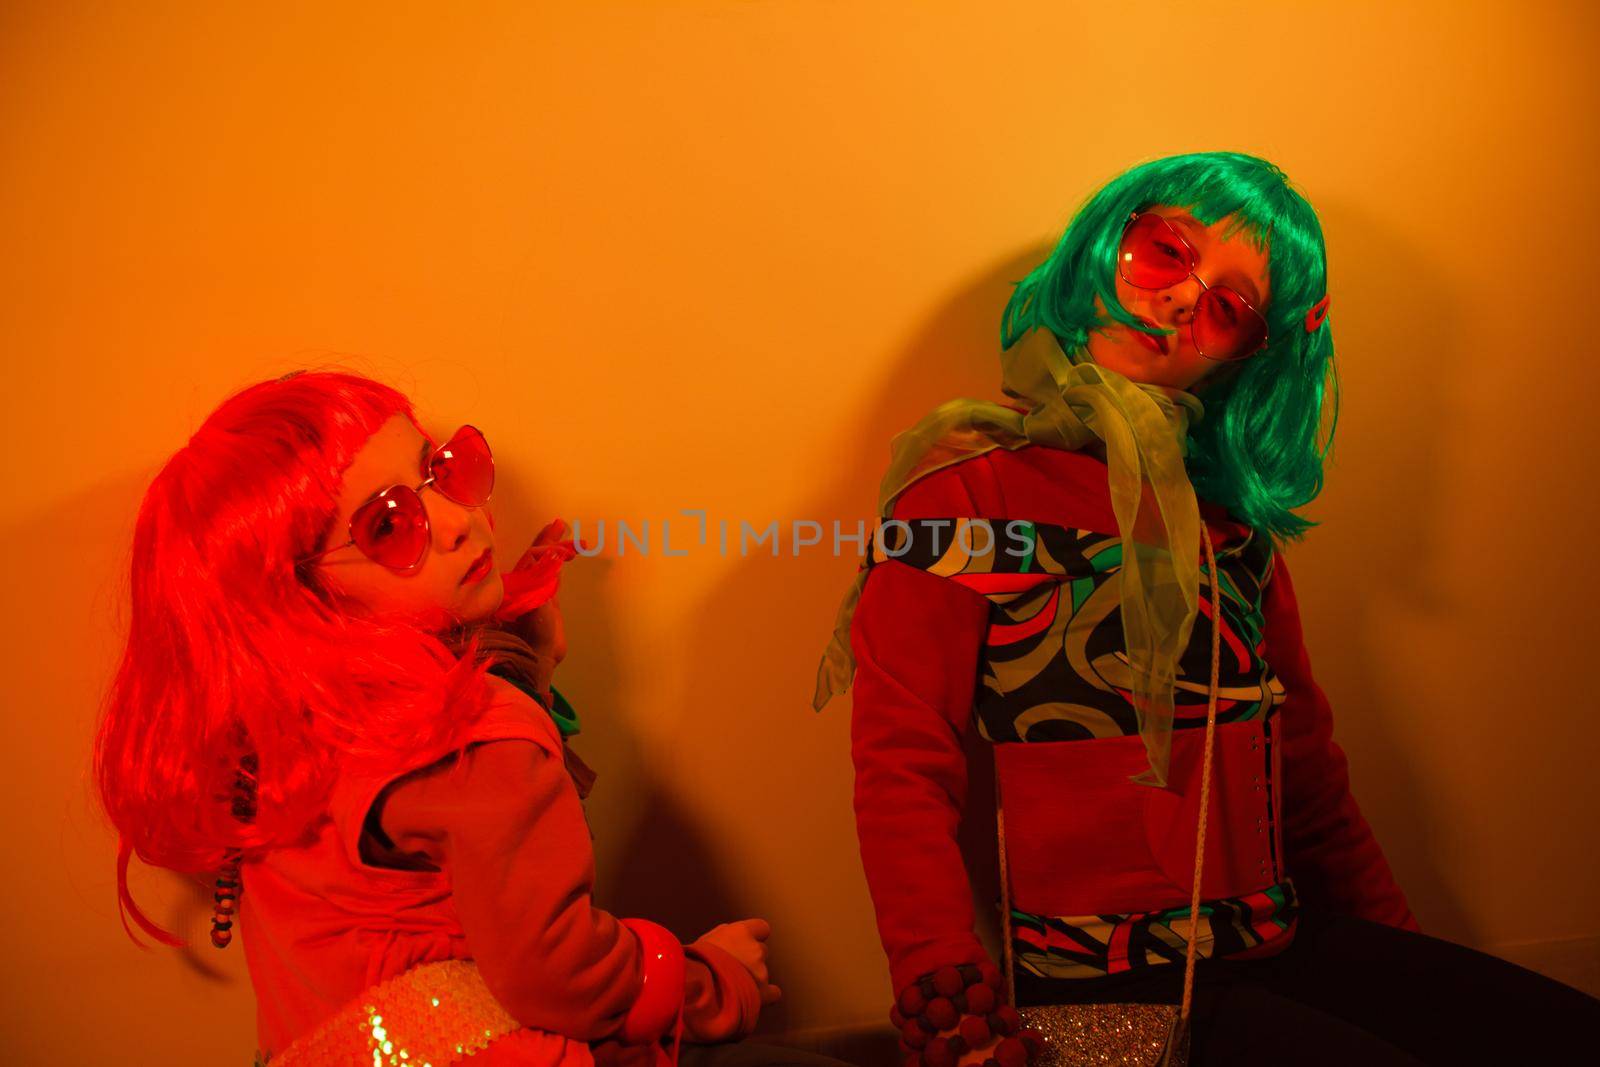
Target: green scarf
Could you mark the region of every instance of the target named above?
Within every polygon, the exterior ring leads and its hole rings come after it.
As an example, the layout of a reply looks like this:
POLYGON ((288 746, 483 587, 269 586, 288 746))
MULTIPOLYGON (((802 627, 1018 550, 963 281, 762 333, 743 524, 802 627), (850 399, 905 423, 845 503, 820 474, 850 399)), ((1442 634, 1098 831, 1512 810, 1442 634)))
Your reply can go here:
MULTIPOLYGON (((1132 697, 1150 767, 1132 780, 1157 787, 1167 784, 1176 664, 1188 643, 1198 607, 1199 507, 1183 461, 1188 427, 1204 416, 1201 401, 1185 391, 1173 398, 1156 386, 1138 384, 1090 362, 1072 363, 1047 330, 1036 330, 1002 355, 1004 392, 1031 405, 1026 413, 989 400, 957 399, 940 406, 891 443, 891 462, 880 488, 879 517, 890 519, 894 501, 910 484, 935 471, 1000 447, 1011 450, 1033 445, 1078 451, 1096 440, 1104 442, 1111 498, 1122 546, 1121 611, 1133 685, 1132 697)), ((855 669, 850 647, 850 623, 867 574, 863 568, 842 603, 831 640, 819 667, 814 707, 818 710, 848 688, 855 669)))

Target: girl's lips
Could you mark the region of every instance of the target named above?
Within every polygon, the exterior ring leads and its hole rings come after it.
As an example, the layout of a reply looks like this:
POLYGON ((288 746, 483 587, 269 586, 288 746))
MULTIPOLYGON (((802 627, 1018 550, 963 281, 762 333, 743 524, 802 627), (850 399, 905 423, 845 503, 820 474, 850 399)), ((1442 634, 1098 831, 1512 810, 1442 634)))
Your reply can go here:
MULTIPOLYGON (((1165 356, 1167 352, 1165 335, 1153 335, 1134 329, 1129 330, 1147 347, 1156 353, 1165 356)), ((1142 324, 1155 328, 1159 328, 1157 324, 1146 318, 1139 318, 1142 324)))
POLYGON ((485 550, 470 566, 463 577, 460 584, 473 584, 486 578, 493 568, 493 548, 485 550))

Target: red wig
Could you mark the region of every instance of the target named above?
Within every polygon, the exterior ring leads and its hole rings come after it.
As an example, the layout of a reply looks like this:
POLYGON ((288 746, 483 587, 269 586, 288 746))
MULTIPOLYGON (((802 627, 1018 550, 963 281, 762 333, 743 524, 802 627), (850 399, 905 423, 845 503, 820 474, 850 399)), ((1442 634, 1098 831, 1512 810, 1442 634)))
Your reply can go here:
POLYGON ((96 739, 95 772, 102 801, 120 836, 118 890, 124 914, 163 942, 177 943, 143 916, 130 897, 125 873, 131 852, 149 864, 189 873, 216 871, 229 853, 289 844, 303 837, 319 816, 342 760, 395 761, 443 746, 481 715, 487 703, 481 668, 470 655, 457 659, 436 636, 404 624, 356 614, 339 602, 297 560, 317 550, 334 519, 344 471, 374 432, 397 413, 416 421, 407 398, 385 385, 345 373, 305 372, 250 386, 226 400, 154 478, 141 504, 133 540, 129 636, 96 739))

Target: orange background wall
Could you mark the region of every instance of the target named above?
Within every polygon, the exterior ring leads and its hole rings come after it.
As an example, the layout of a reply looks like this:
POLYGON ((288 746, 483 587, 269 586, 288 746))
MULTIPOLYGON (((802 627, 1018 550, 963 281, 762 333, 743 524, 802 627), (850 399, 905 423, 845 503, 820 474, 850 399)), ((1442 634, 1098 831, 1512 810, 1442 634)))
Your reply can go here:
MULTIPOLYGON (((472 418, 497 444, 507 553, 552 515, 661 520, 686 507, 753 522, 866 517, 890 436, 942 398, 994 393, 997 318, 1007 293, 1089 192, 1128 164, 1177 151, 1233 147, 1275 159, 1317 204, 1327 229, 1345 407, 1318 530, 1292 553, 1316 669, 1335 706, 1358 793, 1427 929, 1595 986, 1600 972, 1595 777, 1593 470, 1596 98, 1583 62, 1598 46, 1594 9, 1582 3, 1184 4, 709 2, 696 3, 155 5, 10 2, 0 12, 0 309, 8 479, 0 494, 5 710, 0 727, 9 868, 0 885, 8 936, 3 1040, 8 1062, 244 1063, 253 1047, 253 1006, 240 951, 139 952, 122 937, 112 901, 112 847, 85 780, 92 721, 117 648, 131 515, 150 475, 230 389, 295 367, 340 362, 407 388, 437 428, 472 418)), ((582 750, 603 772, 591 809, 606 903, 668 919, 688 937, 719 917, 767 915, 787 1004, 766 1025, 790 1030, 881 1020, 888 993, 849 814, 848 704, 809 711, 814 666, 855 563, 822 554, 740 558, 698 548, 685 557, 596 560, 574 568, 565 598, 575 646, 560 680, 587 718, 582 750)), ((160 917, 204 941, 204 905, 173 878, 144 871, 135 884, 160 917)))

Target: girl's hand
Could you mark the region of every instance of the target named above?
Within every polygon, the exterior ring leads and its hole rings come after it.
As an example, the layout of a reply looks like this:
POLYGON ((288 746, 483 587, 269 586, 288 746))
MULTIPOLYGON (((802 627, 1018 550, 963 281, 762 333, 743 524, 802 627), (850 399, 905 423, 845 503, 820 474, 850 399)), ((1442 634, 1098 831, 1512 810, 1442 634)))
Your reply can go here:
POLYGON ((576 553, 568 538, 568 526, 562 519, 555 519, 544 528, 505 578, 507 588, 506 601, 497 615, 505 626, 529 643, 539 661, 538 682, 540 692, 547 695, 555 667, 564 659, 567 649, 564 625, 556 593, 560 567, 576 553))
POLYGON ((763 1005, 770 1005, 781 999, 781 989, 769 982, 766 941, 770 934, 770 924, 763 919, 753 918, 717 926, 700 937, 695 943, 713 945, 730 954, 743 965, 755 981, 763 1005))

